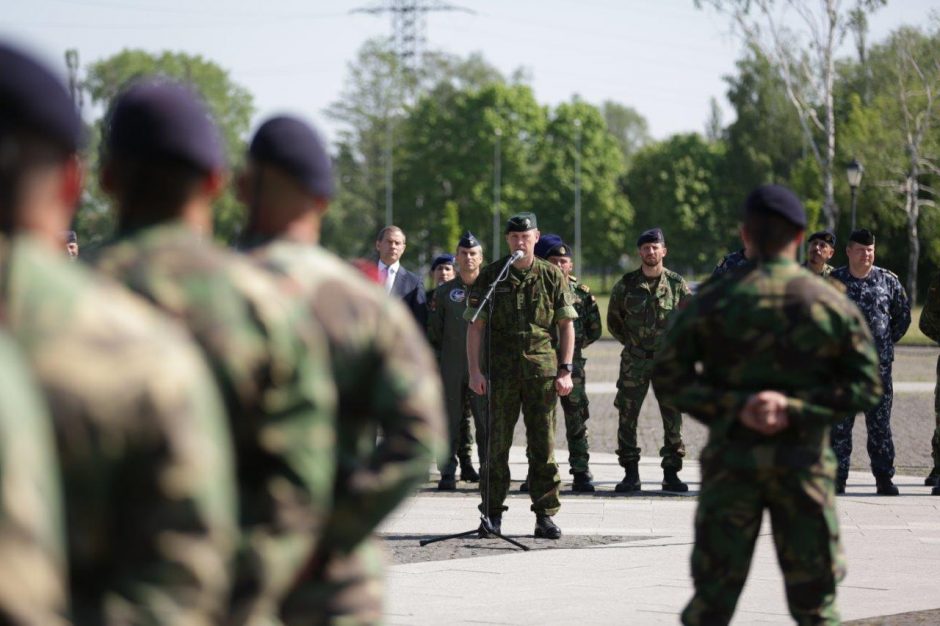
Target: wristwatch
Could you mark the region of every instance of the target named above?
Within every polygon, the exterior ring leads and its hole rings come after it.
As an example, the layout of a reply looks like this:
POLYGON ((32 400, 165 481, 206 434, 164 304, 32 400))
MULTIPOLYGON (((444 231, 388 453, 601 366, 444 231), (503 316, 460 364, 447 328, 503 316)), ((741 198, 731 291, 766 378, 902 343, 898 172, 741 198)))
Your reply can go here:
POLYGON ((572 363, 562 363, 558 365, 558 370, 565 370, 570 374, 574 372, 574 364, 572 363))

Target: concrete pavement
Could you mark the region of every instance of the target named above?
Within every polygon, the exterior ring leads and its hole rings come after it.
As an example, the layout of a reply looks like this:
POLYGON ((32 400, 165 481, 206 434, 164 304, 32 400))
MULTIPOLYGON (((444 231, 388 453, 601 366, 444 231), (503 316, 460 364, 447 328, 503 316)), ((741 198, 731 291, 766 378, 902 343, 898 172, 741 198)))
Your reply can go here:
MULTIPOLYGON (((566 535, 623 536, 625 541, 579 549, 534 549, 490 556, 392 565, 387 570, 387 623, 395 625, 489 624, 527 625, 674 624, 692 592, 689 567, 699 475, 697 462, 687 462, 681 475, 691 486, 689 495, 664 497, 658 489, 661 476, 658 458, 643 458, 640 469, 645 491, 639 495, 612 496, 613 487, 623 476, 614 454, 592 453, 592 469, 601 493, 562 497, 562 511, 554 518, 566 535)), ((846 495, 837 500, 849 574, 839 589, 838 604, 845 620, 940 608, 940 497, 931 496, 921 477, 896 476, 901 497, 875 497, 873 477, 867 472, 851 472, 846 495)), ((478 525, 477 493, 461 493, 451 496, 432 494, 413 496, 388 519, 381 530, 384 534, 429 537, 468 530, 478 525)), ((765 519, 751 571, 735 615, 734 624, 792 624, 786 608, 783 584, 770 535, 769 520, 765 519)), ((531 537, 534 521, 526 495, 512 495, 502 528, 510 536, 531 537)), ((521 479, 525 474, 524 448, 514 446, 511 456, 512 476, 521 479)), ((556 457, 566 459, 566 451, 558 450, 556 457)))

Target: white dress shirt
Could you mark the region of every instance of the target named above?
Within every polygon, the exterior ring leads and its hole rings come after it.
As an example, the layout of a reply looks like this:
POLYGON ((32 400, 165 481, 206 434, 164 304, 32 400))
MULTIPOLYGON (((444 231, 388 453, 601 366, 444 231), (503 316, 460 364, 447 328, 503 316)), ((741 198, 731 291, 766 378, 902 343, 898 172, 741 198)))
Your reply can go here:
POLYGON ((390 266, 379 260, 378 265, 380 276, 383 280, 387 294, 391 292, 394 281, 400 266, 400 262, 398 260, 390 266))

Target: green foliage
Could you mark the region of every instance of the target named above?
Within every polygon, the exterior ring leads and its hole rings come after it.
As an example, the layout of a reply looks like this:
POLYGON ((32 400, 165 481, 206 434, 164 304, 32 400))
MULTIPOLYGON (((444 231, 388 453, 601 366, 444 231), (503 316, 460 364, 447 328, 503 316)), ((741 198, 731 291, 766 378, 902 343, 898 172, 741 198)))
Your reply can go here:
POLYGON ((629 167, 632 157, 638 150, 651 141, 647 120, 634 108, 610 101, 605 101, 601 106, 601 112, 609 132, 616 140, 622 154, 625 165, 629 167))
MULTIPOLYGON (((89 94, 93 103, 107 111, 115 96, 132 80, 147 76, 160 75, 187 82, 193 85, 204 98, 220 128, 225 144, 229 163, 233 165, 241 162, 253 109, 253 97, 247 90, 233 82, 226 71, 215 63, 204 58, 183 53, 164 52, 156 55, 140 50, 125 50, 113 56, 89 65, 83 87, 89 94)), ((100 144, 102 120, 97 120, 92 128, 90 176, 76 222, 82 242, 94 244, 107 237, 113 224, 113 217, 106 209, 107 203, 96 181, 98 150, 100 144)), ((242 210, 230 189, 216 203, 214 217, 216 237, 230 242, 238 232, 242 219, 242 210)))

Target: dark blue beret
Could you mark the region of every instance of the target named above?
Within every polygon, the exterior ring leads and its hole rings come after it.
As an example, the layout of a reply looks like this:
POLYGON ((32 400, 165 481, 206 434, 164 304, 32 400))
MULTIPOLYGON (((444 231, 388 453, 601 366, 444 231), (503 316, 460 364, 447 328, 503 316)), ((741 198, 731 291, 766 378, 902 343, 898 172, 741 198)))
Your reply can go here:
POLYGON ((82 145, 83 133, 81 120, 65 86, 51 71, 28 56, 0 41, 0 133, 5 134, 12 130, 28 130, 60 146, 71 153, 75 151, 82 145))
POLYGON ((468 248, 481 247, 481 243, 479 241, 470 231, 466 231, 461 237, 458 242, 457 246, 463 248, 468 248))
POLYGON ((454 265, 455 261, 455 257, 448 253, 443 253, 434 258, 431 264, 431 271, 434 271, 438 266, 443 265, 454 265))
POLYGON ((77 243, 77 233, 73 230, 67 230, 62 232, 62 239, 67 243, 77 243))
POLYGON ((875 244, 875 236, 869 229, 858 229, 851 232, 849 237, 849 241, 861 244, 867 246, 875 244))
POLYGON ((760 186, 751 192, 745 202, 745 214, 753 214, 776 215, 801 228, 806 228, 806 215, 802 204, 798 197, 789 189, 781 185, 768 184, 760 186))
POLYGON ((555 234, 546 234, 541 236, 535 247, 534 251, 537 256, 543 259, 547 259, 553 256, 558 256, 571 257, 571 248, 565 244, 561 237, 555 234))
POLYGON ((831 246, 835 246, 836 242, 836 237, 831 231, 827 230, 823 230, 821 231, 815 232, 808 237, 808 243, 818 239, 823 241, 831 246))
POLYGON ((106 145, 108 152, 117 157, 122 156, 177 159, 188 162, 204 172, 224 168, 225 158, 220 135, 206 104, 196 92, 186 85, 165 79, 146 79, 133 84, 116 98, 106 129, 106 145))
POLYGON ((644 244, 649 243, 656 243, 665 244, 664 234, 660 228, 653 228, 643 232, 639 237, 636 244, 638 248, 644 244))
POLYGON ((331 160, 322 140, 315 130, 299 119, 288 116, 278 116, 265 121, 257 130, 249 148, 249 155, 257 161, 269 164, 279 168, 296 180, 303 188, 314 196, 327 198, 332 197, 334 191, 331 160))
POLYGON ((538 228, 536 214, 529 212, 523 212, 510 217, 506 225, 505 233, 516 232, 524 232, 538 228))

